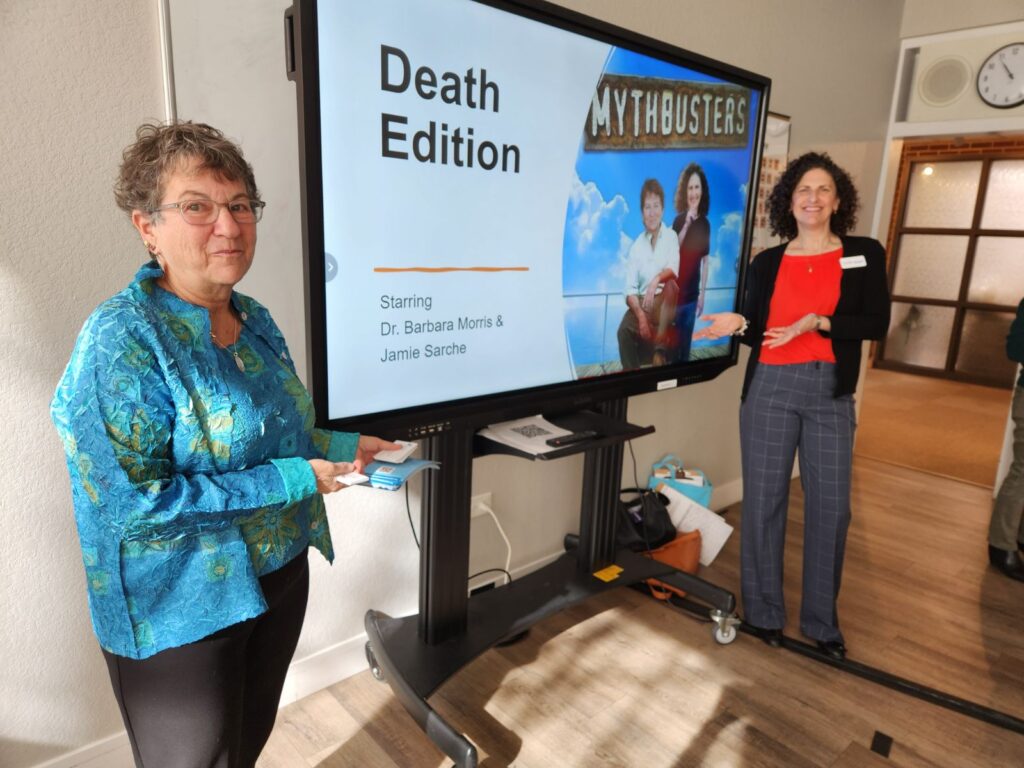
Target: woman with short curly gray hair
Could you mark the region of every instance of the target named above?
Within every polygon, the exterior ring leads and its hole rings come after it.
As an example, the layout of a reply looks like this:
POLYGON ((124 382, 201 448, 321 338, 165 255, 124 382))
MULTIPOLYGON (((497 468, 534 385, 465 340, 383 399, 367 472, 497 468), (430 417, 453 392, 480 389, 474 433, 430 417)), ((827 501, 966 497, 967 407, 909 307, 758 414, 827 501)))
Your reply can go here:
POLYGON ((125 149, 122 163, 114 189, 115 200, 119 207, 130 215, 133 210, 153 211, 159 204, 164 193, 164 183, 178 167, 196 162, 198 168, 227 180, 239 181, 244 185, 246 193, 253 201, 260 198, 252 168, 242 155, 240 148, 216 129, 204 124, 187 121, 168 125, 144 124, 136 130, 136 141, 125 149))
POLYGON ((380 449, 398 447, 377 438, 315 429, 312 401, 297 375, 282 334, 263 305, 233 289, 251 267, 263 207, 252 171, 238 147, 217 130, 201 123, 145 124, 125 152, 114 194, 154 259, 142 266, 129 286, 100 305, 86 321, 53 400, 51 414, 65 448, 93 622, 138 766, 252 767, 272 729, 283 683, 302 626, 308 591, 307 549, 312 545, 331 561, 333 548, 322 496, 346 487, 337 478, 358 469, 380 449))

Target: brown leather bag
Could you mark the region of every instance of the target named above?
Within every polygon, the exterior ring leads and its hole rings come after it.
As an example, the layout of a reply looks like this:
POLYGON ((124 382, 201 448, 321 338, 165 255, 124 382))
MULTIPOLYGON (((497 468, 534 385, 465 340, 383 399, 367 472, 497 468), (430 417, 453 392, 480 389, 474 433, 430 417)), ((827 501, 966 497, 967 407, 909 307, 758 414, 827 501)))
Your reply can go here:
MULTIPOLYGON (((694 574, 698 572, 701 547, 701 535, 699 529, 686 533, 679 533, 674 540, 662 546, 652 550, 649 554, 653 559, 670 565, 683 572, 694 574)), ((668 600, 673 594, 685 598, 686 592, 654 578, 646 580, 653 597, 662 600, 668 600)))

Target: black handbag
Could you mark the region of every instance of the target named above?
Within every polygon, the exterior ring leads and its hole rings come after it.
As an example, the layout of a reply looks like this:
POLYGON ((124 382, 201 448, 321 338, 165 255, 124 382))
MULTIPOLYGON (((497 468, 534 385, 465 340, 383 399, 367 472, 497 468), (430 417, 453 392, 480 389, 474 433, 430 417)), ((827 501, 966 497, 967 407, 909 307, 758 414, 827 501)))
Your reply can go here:
POLYGON ((675 539, 677 532, 671 520, 668 510, 669 498, 653 490, 637 488, 625 488, 620 491, 618 506, 619 513, 616 534, 616 548, 640 552, 655 549, 675 539))

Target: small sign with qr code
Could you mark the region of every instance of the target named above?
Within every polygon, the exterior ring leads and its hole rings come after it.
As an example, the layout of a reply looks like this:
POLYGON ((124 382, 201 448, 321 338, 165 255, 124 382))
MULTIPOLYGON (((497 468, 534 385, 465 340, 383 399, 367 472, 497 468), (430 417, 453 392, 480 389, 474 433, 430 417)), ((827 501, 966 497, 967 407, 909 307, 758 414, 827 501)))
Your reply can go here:
POLYGON ((538 425, 529 424, 510 428, 515 432, 526 438, 531 439, 544 436, 551 434, 549 431, 538 425))
POLYGON ((549 442, 550 438, 571 435, 570 431, 549 422, 539 415, 528 417, 491 425, 478 432, 481 436, 532 455, 536 455, 555 449, 549 442))

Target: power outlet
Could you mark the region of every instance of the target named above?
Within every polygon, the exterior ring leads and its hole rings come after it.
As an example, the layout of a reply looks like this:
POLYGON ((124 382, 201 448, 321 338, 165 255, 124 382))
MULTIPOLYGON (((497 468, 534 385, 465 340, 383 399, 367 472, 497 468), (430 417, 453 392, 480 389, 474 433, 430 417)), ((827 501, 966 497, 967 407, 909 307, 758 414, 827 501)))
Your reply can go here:
POLYGON ((471 519, 469 573, 478 575, 469 582, 469 593, 475 594, 504 583, 504 575, 499 571, 490 570, 497 567, 507 566, 508 544, 495 517, 491 519, 492 502, 492 494, 488 492, 473 496, 470 501, 471 519), (478 521, 482 517, 486 519, 478 521))
POLYGON ((471 501, 470 507, 471 511, 471 519, 481 515, 488 514, 487 510, 493 508, 491 491, 470 497, 471 501))

